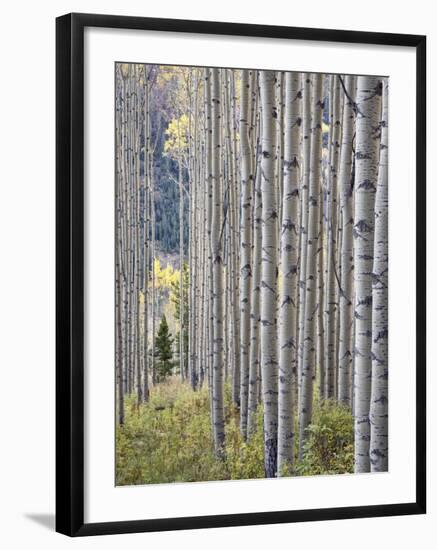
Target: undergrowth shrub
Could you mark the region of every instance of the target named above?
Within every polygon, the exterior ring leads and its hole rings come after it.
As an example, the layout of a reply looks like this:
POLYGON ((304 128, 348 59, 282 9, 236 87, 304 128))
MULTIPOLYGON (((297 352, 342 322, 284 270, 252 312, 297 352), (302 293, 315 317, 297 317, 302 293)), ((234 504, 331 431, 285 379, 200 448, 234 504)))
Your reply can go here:
POLYGON ((327 400, 321 403, 317 402, 314 408, 312 422, 307 429, 308 437, 304 447, 304 454, 302 460, 296 463, 296 475, 309 475, 332 474, 353 473, 354 465, 354 442, 353 419, 350 409, 337 403, 333 400, 327 400))
MULTIPOLYGON (((125 403, 125 424, 116 428, 116 485, 127 485, 233 479, 251 479, 264 478, 263 422, 262 405, 258 409, 256 416, 256 428, 249 441, 244 441, 239 431, 239 413, 232 403, 230 385, 225 385, 225 460, 220 460, 214 455, 210 418, 210 401, 207 387, 193 393, 188 384, 182 384, 179 380, 171 379, 151 389, 149 402, 138 407, 134 396, 127 397, 125 403)), ((320 405, 315 402, 312 424, 308 428, 309 436, 305 446, 305 453, 301 463, 295 462, 294 471, 281 473, 288 475, 311 475, 353 472, 353 423, 350 410, 330 400, 320 405)), ((296 453, 299 445, 296 436, 296 453)))

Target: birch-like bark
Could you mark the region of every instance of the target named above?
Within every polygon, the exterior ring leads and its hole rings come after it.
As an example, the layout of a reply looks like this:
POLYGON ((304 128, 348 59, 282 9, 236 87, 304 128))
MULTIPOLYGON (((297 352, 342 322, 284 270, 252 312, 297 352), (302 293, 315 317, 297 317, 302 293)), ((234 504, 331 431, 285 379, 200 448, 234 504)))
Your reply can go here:
POLYGON ((324 310, 323 305, 325 302, 325 282, 324 278, 325 256, 325 242, 326 238, 324 208, 324 190, 321 184, 319 195, 319 242, 317 256, 317 329, 316 360, 317 370, 315 377, 318 381, 319 385, 318 389, 319 396, 319 400, 323 400, 325 396, 325 381, 324 358, 324 344, 325 340, 324 319, 324 310))
POLYGON ((123 302, 123 284, 122 280, 123 274, 123 237, 122 230, 123 204, 122 199, 123 179, 124 175, 123 168, 123 150, 122 131, 123 123, 122 114, 123 110, 122 101, 122 82, 123 78, 119 65, 116 69, 116 101, 115 105, 116 113, 116 167, 117 171, 116 176, 116 223, 117 231, 115 256, 116 260, 115 270, 116 282, 116 294, 115 298, 116 312, 116 356, 117 396, 117 418, 120 425, 124 425, 124 355, 122 318, 123 314, 122 304, 123 302))
POLYGON ((293 465, 294 453, 294 415, 293 382, 295 378, 296 364, 296 342, 294 337, 296 330, 296 312, 298 273, 298 237, 299 179, 300 114, 301 106, 300 74, 288 72, 285 75, 285 107, 284 120, 285 128, 284 151, 283 197, 280 254, 280 275, 281 283, 279 301, 279 359, 278 434, 278 474, 289 473, 293 465))
POLYGON ((133 293, 133 258, 132 235, 132 204, 131 200, 132 190, 132 168, 133 164, 132 155, 131 117, 132 107, 132 90, 131 67, 129 64, 128 71, 126 98, 126 138, 125 142, 126 158, 126 178, 125 193, 126 223, 127 227, 126 234, 126 264, 127 268, 126 295, 126 309, 125 319, 126 333, 125 337, 126 343, 127 362, 126 369, 126 377, 127 393, 131 394, 133 386, 133 371, 132 373, 133 359, 132 311, 133 293))
MULTIPOLYGON (((284 156, 284 115, 285 111, 284 98, 284 82, 285 72, 276 72, 275 96, 276 116, 276 163, 275 168, 276 190, 276 195, 278 214, 278 243, 280 243, 282 230, 281 226, 283 202, 283 183, 284 170, 283 166, 284 156)), ((281 259, 279 254, 278 260, 280 264, 281 259)))
POLYGON ((209 297, 208 282, 209 264, 208 260, 209 254, 208 223, 208 203, 210 160, 210 137, 209 133, 210 127, 210 100, 205 78, 207 75, 205 68, 203 74, 203 88, 204 94, 203 119, 202 169, 199 178, 203 186, 202 193, 202 206, 201 210, 202 228, 201 250, 202 256, 202 283, 201 304, 202 310, 201 335, 202 343, 200 349, 200 355, 201 369, 203 376, 207 381, 208 389, 210 387, 208 347, 209 343, 208 333, 209 317, 209 297))
POLYGON ((371 348, 372 368, 372 375, 370 407, 370 447, 369 451, 371 471, 381 472, 388 471, 388 80, 384 79, 383 84, 381 134, 380 153, 377 186, 375 200, 375 224, 372 298, 372 344, 371 348))
POLYGON ((339 365, 338 372, 338 401, 347 406, 351 407, 352 369, 352 355, 353 351, 352 342, 353 312, 353 194, 354 172, 353 145, 355 126, 355 117, 354 106, 356 87, 356 77, 348 75, 342 81, 344 88, 341 92, 345 94, 344 101, 339 181, 340 208, 342 224, 341 263, 339 307, 339 344, 338 361, 339 365))
POLYGON ((198 145, 198 124, 199 120, 198 101, 198 87, 197 68, 192 71, 192 83, 191 94, 192 102, 190 111, 192 120, 192 126, 190 132, 190 154, 192 161, 191 168, 192 174, 190 184, 190 193, 192 196, 192 221, 193 225, 192 238, 192 252, 190 272, 191 291, 192 333, 192 356, 193 388, 197 390, 200 384, 200 368, 198 354, 199 330, 198 326, 199 318, 199 229, 198 222, 199 200, 199 174, 198 170, 200 163, 200 157, 198 145))
POLYGON ((211 71, 208 67, 204 69, 205 119, 206 138, 205 151, 206 156, 205 163, 206 206, 206 227, 207 249, 207 260, 206 264, 207 274, 207 342, 208 353, 207 357, 208 365, 208 378, 210 402, 210 408, 212 431, 214 434, 214 410, 213 387, 214 328, 213 303, 213 263, 212 240, 213 192, 212 167, 212 119, 211 82, 211 71))
MULTIPOLYGON (((184 288, 183 282, 184 260, 184 194, 182 172, 182 164, 181 153, 179 153, 178 164, 178 175, 179 197, 179 255, 180 263, 179 286, 180 301, 179 306, 179 364, 181 381, 183 382, 185 378, 184 374, 185 364, 184 350, 185 334, 184 317, 185 319, 184 288)), ((180 133, 178 137, 180 139, 180 133)))
POLYGON ((240 430, 243 438, 247 438, 247 413, 248 401, 249 367, 250 325, 250 298, 252 273, 251 252, 251 209, 253 182, 251 155, 249 139, 249 93, 250 87, 248 70, 241 70, 240 105, 240 147, 241 169, 241 201, 240 206, 241 218, 240 273, 240 348, 241 352, 240 361, 240 430))
POLYGON ((135 309, 135 341, 136 351, 135 355, 136 371, 137 407, 141 404, 143 400, 142 369, 142 357, 141 340, 140 336, 141 332, 141 305, 140 292, 142 283, 141 278, 141 271, 142 267, 141 260, 141 245, 140 241, 142 220, 141 207, 141 180, 140 167, 141 145, 140 114, 141 114, 140 97, 140 66, 135 64, 135 137, 134 141, 135 149, 135 191, 134 195, 135 205, 135 293, 136 300, 135 309))
POLYGON ((252 278, 251 301, 250 328, 250 355, 249 378, 248 415, 248 440, 252 436, 256 429, 256 415, 258 404, 258 394, 259 354, 260 344, 259 340, 260 332, 260 303, 261 257, 262 238, 261 229, 262 208, 261 191, 261 182, 260 155, 258 154, 254 189, 253 242, 252 267, 253 271, 252 278))
POLYGON ((325 398, 333 398, 335 394, 336 350, 336 324, 338 289, 336 257, 337 237, 338 222, 337 215, 337 180, 340 139, 340 84, 338 75, 329 75, 329 107, 330 113, 329 146, 328 187, 327 202, 328 224, 327 247, 327 271, 325 316, 324 327, 326 332, 325 345, 325 362, 324 366, 325 376, 325 398))
POLYGON ((308 200, 310 165, 311 137, 311 83, 310 74, 303 73, 302 78, 303 99, 302 114, 302 125, 303 130, 302 141, 302 161, 303 167, 301 180, 300 199, 300 234, 299 239, 300 243, 299 274, 298 335, 298 370, 297 374, 298 394, 298 408, 300 408, 302 370, 303 360, 305 315, 306 281, 307 246, 308 234, 307 228, 308 220, 308 200))
POLYGON ((319 208, 321 160, 323 96, 322 88, 323 76, 315 73, 312 77, 313 93, 312 97, 311 146, 308 205, 308 224, 307 247, 305 318, 303 349, 303 357, 301 377, 301 396, 299 414, 299 458, 302 458, 304 447, 307 437, 307 429, 312 417, 313 381, 315 370, 315 346, 317 305, 316 301, 317 293, 317 259, 319 224, 319 208))
POLYGON ((147 65, 144 65, 144 101, 145 105, 144 132, 144 157, 143 222, 143 397, 146 402, 149 398, 149 367, 148 344, 148 316, 149 294, 148 284, 149 280, 149 208, 150 194, 149 175, 150 177, 149 163, 151 139, 150 100, 150 89, 149 76, 147 72, 147 65))
POLYGON ((260 71, 260 87, 262 114, 261 165, 262 223, 261 301, 261 352, 262 390, 264 409, 264 437, 265 477, 276 477, 277 471, 277 443, 278 431, 277 340, 276 317, 277 281, 277 208, 274 185, 275 181, 275 119, 277 115, 274 100, 275 73, 271 71, 260 71))
POLYGON ((150 154, 149 168, 150 174, 149 178, 150 192, 151 229, 151 265, 152 271, 151 276, 152 280, 151 297, 151 318, 152 322, 151 333, 151 359, 152 381, 153 385, 156 385, 157 381, 157 377, 155 356, 156 352, 155 348, 156 330, 156 275, 155 271, 156 249, 156 241, 155 237, 156 229, 155 200, 155 192, 154 171, 153 166, 154 162, 153 155, 153 149, 151 149, 150 154))
POLYGON ((372 277, 374 246, 374 204, 378 173, 379 151, 379 125, 381 113, 381 80, 377 77, 359 76, 357 80, 357 108, 355 161, 356 165, 355 196, 354 243, 355 314, 355 348, 354 352, 355 384, 355 473, 370 472, 369 446, 370 438, 369 414, 371 385, 372 301, 372 277))
POLYGON ((240 183, 238 175, 238 162, 236 156, 238 147, 237 144, 237 129, 238 125, 237 114, 237 102, 235 86, 235 71, 231 70, 229 73, 229 88, 232 120, 231 129, 231 149, 232 153, 231 162, 231 169, 233 181, 230 192, 231 204, 231 217, 232 271, 231 275, 232 287, 232 293, 233 315, 232 324, 233 358, 232 397, 232 402, 238 407, 240 403, 240 326, 239 295, 240 291, 239 262, 240 239, 241 240, 239 222, 240 183))
POLYGON ((223 457, 225 436, 224 429, 224 410, 223 377, 224 368, 223 359, 223 339, 224 335, 223 318, 223 292, 222 227, 223 219, 222 212, 223 202, 220 161, 221 140, 220 129, 220 101, 221 97, 220 90, 220 75, 218 69, 211 69, 211 121, 212 125, 211 142, 212 155, 211 170, 212 189, 213 195, 212 200, 211 243, 213 266, 213 431, 215 452, 218 457, 223 457))

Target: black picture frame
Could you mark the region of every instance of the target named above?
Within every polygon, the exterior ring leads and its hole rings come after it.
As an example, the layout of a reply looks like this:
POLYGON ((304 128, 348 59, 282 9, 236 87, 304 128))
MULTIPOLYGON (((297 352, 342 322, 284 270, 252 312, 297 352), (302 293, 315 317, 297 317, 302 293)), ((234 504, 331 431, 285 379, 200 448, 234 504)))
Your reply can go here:
POLYGON ((426 36, 243 24, 72 13, 59 17, 56 21, 56 238, 56 348, 56 531, 71 536, 78 536, 249 525, 417 514, 426 512, 426 290, 426 87, 426 36), (416 50, 416 215, 416 328, 416 500, 408 503, 302 510, 154 519, 100 523, 84 523, 84 31, 85 27, 100 27, 238 36, 308 40, 325 42, 356 43, 408 47, 416 50))

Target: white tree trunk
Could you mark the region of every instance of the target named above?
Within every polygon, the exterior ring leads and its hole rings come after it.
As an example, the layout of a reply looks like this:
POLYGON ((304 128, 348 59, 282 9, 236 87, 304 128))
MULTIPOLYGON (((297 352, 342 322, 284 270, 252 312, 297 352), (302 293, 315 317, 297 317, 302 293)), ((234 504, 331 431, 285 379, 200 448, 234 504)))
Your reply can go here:
POLYGON ((255 432, 256 426, 256 414, 258 403, 258 384, 259 362, 259 351, 260 345, 259 341, 260 329, 260 287, 261 265, 261 222, 262 214, 261 191, 261 172, 260 165, 261 159, 257 159, 254 204, 253 229, 253 249, 251 303, 250 328, 250 354, 249 377, 248 418, 248 439, 255 432))
POLYGON ((275 73, 271 71, 260 71, 260 88, 262 112, 261 167, 262 221, 262 253, 261 276, 261 354, 262 390, 264 409, 264 437, 265 477, 275 477, 277 473, 277 440, 278 428, 277 343, 276 315, 277 279, 277 209, 274 185, 275 181, 275 119, 277 115, 274 103, 274 95, 275 73))
POLYGON ((302 458, 304 446, 307 438, 307 429, 312 417, 313 381, 315 370, 315 361, 317 297, 317 256, 319 232, 319 213, 321 158, 322 134, 323 93, 322 89, 323 76, 315 73, 312 77, 313 94, 312 99, 311 144, 308 210, 306 284, 304 339, 303 344, 303 353, 300 408, 299 413, 299 457, 302 458))
POLYGON ((250 298, 252 271, 251 254, 251 209, 253 181, 251 152, 249 138, 249 91, 250 87, 248 70, 241 70, 240 103, 240 136, 241 180, 241 199, 240 210, 241 214, 240 227, 241 242, 240 247, 240 352, 240 429, 243 439, 247 437, 248 387, 249 383, 249 358, 250 336, 250 298))
POLYGON ((374 243, 374 204, 378 173, 379 151, 379 125, 381 113, 381 81, 378 77, 359 76, 357 80, 357 94, 356 151, 355 155, 356 169, 355 192, 354 249, 355 307, 355 374, 354 378, 355 388, 355 472, 370 472, 369 450, 370 434, 369 414, 371 383, 372 304, 372 278, 374 243))
POLYGON ((339 180, 340 208, 342 223, 340 294, 339 299, 339 347, 338 360, 339 364, 338 373, 338 401, 347 406, 351 407, 352 363, 353 293, 353 181, 354 175, 352 150, 355 127, 355 119, 354 106, 356 87, 356 77, 347 74, 343 81, 344 88, 341 92, 345 94, 344 103, 342 137, 339 180))
POLYGON ((340 140, 340 100, 339 79, 338 75, 329 75, 329 102, 330 118, 329 143, 328 190, 327 200, 328 210, 327 260, 327 270, 325 318, 324 326, 326 333, 325 346, 326 344, 324 369, 325 373, 325 398, 333 398, 335 394, 336 350, 336 322, 338 291, 336 252, 338 228, 337 211, 337 178, 340 140))
POLYGON ((221 121, 220 96, 220 77, 218 69, 211 69, 211 104, 212 132, 211 137, 212 159, 211 165, 212 197, 211 244, 213 268, 213 373, 213 389, 212 393, 213 403, 213 425, 214 447, 217 456, 222 457, 225 437, 224 426, 224 405, 223 382, 224 375, 223 350, 224 329, 223 324, 223 268, 222 249, 223 241, 222 228, 223 218, 222 214, 223 202, 220 159, 221 139, 220 125, 221 121))
POLYGON ((370 457, 371 471, 388 471, 388 80, 384 79, 383 87, 381 132, 380 155, 378 177, 375 201, 375 230, 374 247, 372 303, 372 345, 371 349, 372 365, 372 384, 370 406, 370 457))
POLYGON ((300 203, 300 237, 299 280, 299 301, 298 324, 298 370, 297 374, 298 394, 298 409, 300 410, 301 387, 304 341, 305 312, 306 282, 307 246, 308 234, 307 230, 308 218, 308 199, 310 167, 311 135, 311 81, 310 74, 303 73, 302 78, 303 99, 302 114, 302 162, 303 166, 301 182, 300 203))
POLYGON ((297 347, 295 339, 297 316, 296 304, 297 300, 298 266, 298 219, 299 197, 299 161, 301 106, 300 74, 288 72, 285 75, 285 128, 284 151, 283 200, 281 232, 280 263, 280 276, 281 282, 279 302, 279 346, 278 449, 278 473, 289 473, 293 465, 294 453, 294 413, 293 384, 295 380, 297 347))

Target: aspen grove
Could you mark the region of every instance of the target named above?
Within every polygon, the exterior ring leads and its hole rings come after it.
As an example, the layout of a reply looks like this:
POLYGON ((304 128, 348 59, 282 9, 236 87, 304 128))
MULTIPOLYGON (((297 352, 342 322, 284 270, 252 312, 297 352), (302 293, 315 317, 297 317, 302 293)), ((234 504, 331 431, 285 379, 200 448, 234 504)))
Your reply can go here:
POLYGON ((117 484, 128 484, 388 471, 388 79, 384 77, 116 63, 115 68, 115 336, 117 484))

